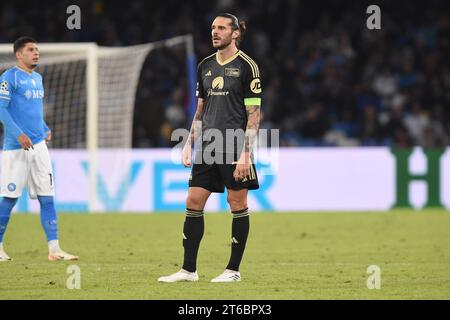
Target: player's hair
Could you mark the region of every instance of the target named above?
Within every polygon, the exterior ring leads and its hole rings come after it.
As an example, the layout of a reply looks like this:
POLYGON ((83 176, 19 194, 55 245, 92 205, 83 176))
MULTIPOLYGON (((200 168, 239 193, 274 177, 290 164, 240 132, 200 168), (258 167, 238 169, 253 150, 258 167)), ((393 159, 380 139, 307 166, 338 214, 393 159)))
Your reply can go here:
POLYGON ((13 49, 14 47, 14 53, 15 53, 23 48, 28 43, 36 43, 38 42, 34 39, 30 37, 26 36, 22 36, 15 41, 14 44, 13 49))
POLYGON ((231 27, 234 32, 234 30, 238 30, 240 31, 240 35, 239 36, 236 40, 236 45, 239 46, 239 45, 243 40, 246 29, 246 25, 245 21, 239 21, 237 17, 235 15, 228 13, 221 13, 216 16, 218 17, 222 17, 231 19, 231 27))

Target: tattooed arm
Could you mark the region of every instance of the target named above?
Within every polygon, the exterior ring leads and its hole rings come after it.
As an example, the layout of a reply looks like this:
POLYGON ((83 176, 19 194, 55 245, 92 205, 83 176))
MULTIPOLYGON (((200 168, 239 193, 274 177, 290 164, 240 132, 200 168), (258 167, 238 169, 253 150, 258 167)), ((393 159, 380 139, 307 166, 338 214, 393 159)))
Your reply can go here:
POLYGON ((256 141, 256 139, 258 131, 260 124, 260 107, 258 106, 248 106, 247 109, 247 114, 248 118, 246 130, 245 134, 245 138, 244 151, 251 154, 253 151, 253 147, 256 141))
POLYGON ((235 170, 233 175, 236 181, 241 180, 250 174, 251 157, 256 140, 260 123, 260 106, 247 106, 247 117, 248 115, 247 125, 245 133, 245 137, 244 146, 239 159, 235 170))
POLYGON ((192 160, 192 148, 195 141, 201 133, 202 124, 201 120, 203 109, 204 101, 200 97, 198 100, 197 109, 193 120, 188 138, 186 143, 182 151, 182 162, 185 167, 190 167, 192 160))

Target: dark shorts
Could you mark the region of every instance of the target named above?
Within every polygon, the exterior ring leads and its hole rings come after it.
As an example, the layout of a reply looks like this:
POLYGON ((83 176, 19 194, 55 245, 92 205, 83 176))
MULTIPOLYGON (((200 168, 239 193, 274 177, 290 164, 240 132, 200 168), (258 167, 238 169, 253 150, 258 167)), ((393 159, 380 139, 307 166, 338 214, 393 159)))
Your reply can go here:
POLYGON ((194 163, 192 168, 191 175, 189 179, 189 187, 201 187, 215 193, 223 193, 225 188, 235 190, 247 189, 250 190, 258 189, 259 185, 255 165, 252 163, 250 170, 250 175, 241 181, 235 181, 233 174, 237 164, 219 164, 215 163, 211 164, 201 163, 194 163))

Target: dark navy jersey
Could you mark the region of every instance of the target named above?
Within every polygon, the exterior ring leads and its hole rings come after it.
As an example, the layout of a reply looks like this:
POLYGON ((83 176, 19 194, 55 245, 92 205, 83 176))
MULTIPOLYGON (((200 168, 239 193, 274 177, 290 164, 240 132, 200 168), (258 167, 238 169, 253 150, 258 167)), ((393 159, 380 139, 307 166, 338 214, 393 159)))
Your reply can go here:
POLYGON ((225 134, 226 129, 240 129, 245 132, 247 121, 247 113, 246 108, 249 106, 261 106, 261 95, 262 91, 259 68, 255 62, 247 55, 240 50, 226 61, 220 62, 217 53, 207 57, 198 65, 197 78, 197 97, 204 99, 202 118, 202 128, 204 136, 204 140, 208 140, 208 131, 211 129, 217 129, 225 134))

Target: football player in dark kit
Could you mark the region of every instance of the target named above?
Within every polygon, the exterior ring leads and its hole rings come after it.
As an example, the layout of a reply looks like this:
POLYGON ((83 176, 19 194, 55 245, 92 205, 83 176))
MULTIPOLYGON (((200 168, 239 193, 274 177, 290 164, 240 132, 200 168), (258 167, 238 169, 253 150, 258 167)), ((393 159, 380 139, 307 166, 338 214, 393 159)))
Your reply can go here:
POLYGON ((252 59, 238 48, 245 30, 245 23, 238 20, 233 14, 225 13, 217 16, 213 21, 211 33, 213 47, 218 51, 207 57, 198 65, 197 86, 198 105, 188 140, 182 151, 182 162, 188 168, 192 163, 192 148, 197 137, 202 136, 202 147, 200 153, 196 155, 189 181, 189 188, 186 203, 186 216, 183 231, 184 262, 181 270, 171 275, 158 278, 159 282, 197 281, 199 279, 196 265, 198 249, 204 232, 204 207, 211 193, 216 192, 223 193, 227 189, 227 200, 233 213, 231 255, 229 262, 224 272, 210 281, 213 282, 232 282, 241 280, 239 269, 249 233, 249 216, 247 202, 248 190, 259 188, 255 167, 253 163, 252 149, 257 136, 260 120, 261 93, 262 91, 258 66, 252 59))

